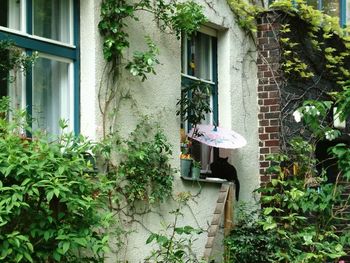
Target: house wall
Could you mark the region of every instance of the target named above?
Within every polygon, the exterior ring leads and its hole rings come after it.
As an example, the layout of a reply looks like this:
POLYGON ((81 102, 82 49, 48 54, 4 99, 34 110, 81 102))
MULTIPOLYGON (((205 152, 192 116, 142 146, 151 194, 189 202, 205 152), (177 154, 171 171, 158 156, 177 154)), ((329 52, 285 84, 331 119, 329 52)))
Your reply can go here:
MULTIPOLYGON (((255 48, 252 42, 239 28, 235 23, 232 13, 225 1, 198 1, 205 7, 205 14, 209 20, 208 25, 218 31, 218 68, 219 120, 220 126, 233 129, 243 135, 247 140, 248 144, 244 148, 231 151, 220 151, 221 156, 229 156, 231 163, 236 166, 241 184, 241 201, 254 201, 252 192, 260 183, 258 164, 258 139, 257 116, 258 110, 256 90, 257 82, 257 76, 255 48)), ((151 15, 147 13, 140 13, 140 22, 127 21, 130 38, 130 48, 125 55, 130 58, 134 50, 145 50, 144 36, 148 35, 155 41, 160 51, 159 60, 161 64, 156 67, 157 75, 149 75, 147 81, 143 82, 123 70, 117 85, 129 95, 130 99, 123 100, 117 113, 114 117, 116 121, 114 128, 118 130, 122 136, 127 136, 134 128, 140 117, 140 113, 148 115, 159 121, 173 147, 173 166, 179 169, 180 141, 180 120, 176 113, 176 102, 180 98, 181 90, 180 84, 181 80, 181 42, 174 36, 160 31, 151 15)), ((98 107, 98 92, 103 69, 105 64, 102 54, 101 39, 98 32, 97 25, 99 21, 99 7, 100 1, 84 0, 81 5, 81 133, 88 136, 92 139, 99 139, 102 134, 102 122, 98 107)), ((131 225, 128 229, 136 230, 125 238, 125 247, 119 251, 112 251, 107 262, 116 262, 116 259, 131 262, 138 262, 148 255, 151 247, 144 244, 150 232, 158 232, 161 228, 161 221, 172 223, 173 217, 168 212, 176 208, 176 204, 170 200, 160 206, 154 208, 155 213, 151 213, 142 217, 142 222, 131 225)), ((190 191, 194 194, 200 193, 194 202, 190 202, 183 210, 184 215, 181 224, 207 229, 213 214, 220 187, 219 184, 183 182, 176 173, 174 184, 174 194, 184 191, 190 191)), ((202 255, 207 234, 203 233, 198 238, 194 246, 198 255, 202 255)))

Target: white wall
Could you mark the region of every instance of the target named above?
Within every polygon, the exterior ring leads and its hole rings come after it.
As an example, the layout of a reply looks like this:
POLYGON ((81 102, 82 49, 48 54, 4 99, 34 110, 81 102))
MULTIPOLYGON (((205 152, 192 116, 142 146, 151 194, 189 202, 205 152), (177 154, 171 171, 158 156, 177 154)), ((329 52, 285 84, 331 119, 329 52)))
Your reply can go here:
MULTIPOLYGON (((210 22, 208 25, 218 30, 218 76, 219 98, 219 120, 220 126, 233 129, 243 135, 248 141, 247 147, 229 152, 222 151, 220 155, 229 155, 232 163, 236 166, 241 184, 241 199, 247 201, 252 200, 252 190, 259 185, 258 156, 257 109, 258 111, 256 89, 257 83, 254 47, 252 43, 236 25, 231 11, 225 1, 211 1, 210 6, 206 2, 198 0, 205 8, 205 13, 210 22)), ((137 125, 138 113, 151 115, 158 119, 173 147, 174 157, 172 162, 175 167, 179 168, 179 161, 180 121, 176 114, 176 104, 181 92, 180 82, 181 60, 181 53, 180 42, 174 36, 160 32, 150 14, 140 13, 140 22, 128 21, 131 47, 126 56, 132 56, 132 51, 146 49, 143 38, 147 34, 155 41, 160 50, 159 60, 161 64, 156 67, 157 75, 149 75, 148 80, 142 83, 138 78, 133 77, 127 72, 123 72, 118 87, 130 92, 133 100, 124 100, 116 117, 117 123, 116 127, 124 137, 137 125)), ((97 27, 99 19, 99 1, 85 0, 81 1, 81 133, 97 140, 101 135, 101 116, 98 109, 97 96, 104 62, 101 50, 101 41, 97 27)), ((148 255, 150 247, 144 245, 149 233, 145 228, 158 232, 162 220, 171 222, 172 216, 167 213, 176 207, 174 202, 170 201, 155 209, 162 217, 154 213, 142 217, 144 228, 137 223, 131 227, 137 231, 128 237, 125 250, 110 254, 108 262, 115 262, 119 259, 131 262, 138 262, 148 255)), ((220 185, 204 183, 200 186, 196 183, 183 182, 176 174, 174 186, 174 192, 189 191, 196 193, 201 190, 199 198, 184 210, 184 224, 206 229, 214 211, 220 185)), ((195 246, 200 256, 203 252, 206 236, 202 233, 195 246)))

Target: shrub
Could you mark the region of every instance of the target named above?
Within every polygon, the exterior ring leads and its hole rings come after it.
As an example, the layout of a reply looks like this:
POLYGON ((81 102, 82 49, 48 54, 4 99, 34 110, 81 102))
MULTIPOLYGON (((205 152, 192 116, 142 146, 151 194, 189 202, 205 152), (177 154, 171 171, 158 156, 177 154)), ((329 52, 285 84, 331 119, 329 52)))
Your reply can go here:
MULTIPOLYGON (((101 229, 108 225, 110 216, 106 208, 104 188, 99 177, 94 171, 91 163, 85 159, 87 151, 92 151, 94 146, 81 136, 75 136, 71 134, 65 134, 55 139, 37 131, 30 139, 19 135, 22 132, 26 133, 30 131, 26 124, 25 112, 15 114, 14 120, 8 121, 6 115, 9 109, 3 105, 8 103, 8 99, 2 99, 0 126, 0 255, 0 261, 7 262, 101 262, 108 245, 108 236, 101 229)), ((60 123, 64 129, 64 122, 60 123)))

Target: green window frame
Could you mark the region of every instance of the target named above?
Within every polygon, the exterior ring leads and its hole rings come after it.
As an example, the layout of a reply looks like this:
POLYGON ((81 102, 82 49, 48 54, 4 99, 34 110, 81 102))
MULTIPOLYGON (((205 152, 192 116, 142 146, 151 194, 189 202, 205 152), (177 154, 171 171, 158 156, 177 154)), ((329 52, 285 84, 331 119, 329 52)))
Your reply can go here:
MULTIPOLYGON (((33 9, 40 4, 42 0, 0 0, 0 3, 3 2, 8 5, 16 3, 20 5, 21 11, 18 13, 20 24, 19 28, 12 28, 8 25, 0 25, 0 40, 8 40, 14 43, 18 47, 22 49, 29 55, 35 51, 39 53, 39 57, 45 59, 68 65, 69 69, 69 80, 67 80, 67 88, 70 95, 70 102, 69 115, 72 119, 69 120, 72 131, 77 134, 80 132, 79 108, 80 98, 80 52, 79 48, 80 44, 79 35, 79 0, 67 0, 69 11, 69 22, 59 20, 63 23, 67 23, 68 33, 68 40, 57 40, 53 38, 36 34, 34 28, 34 21, 37 17, 33 9)), ((26 74, 25 81, 25 102, 27 111, 31 116, 33 112, 33 88, 34 90, 32 70, 26 74)), ((45 4, 51 3, 53 5, 62 2, 50 2, 46 0, 45 4)), ((51 14, 58 11, 52 7, 51 14)), ((54 27, 54 22, 51 21, 50 27, 54 27)), ((6 14, 10 18, 10 11, 6 14)), ((57 71, 57 67, 52 69, 57 71)), ((0 87, 2 90, 5 87, 0 87)), ((59 73, 52 73, 57 75, 59 73)))

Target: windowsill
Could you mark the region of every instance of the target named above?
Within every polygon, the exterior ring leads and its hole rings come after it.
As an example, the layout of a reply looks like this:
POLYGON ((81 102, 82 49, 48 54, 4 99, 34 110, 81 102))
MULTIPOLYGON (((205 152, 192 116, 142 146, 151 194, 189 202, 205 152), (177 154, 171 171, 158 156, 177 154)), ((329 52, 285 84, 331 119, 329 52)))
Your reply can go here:
POLYGON ((199 178, 198 179, 190 177, 186 177, 182 176, 180 178, 185 181, 203 182, 208 183, 215 183, 217 184, 230 183, 230 182, 224 179, 216 178, 207 178, 203 179, 199 178))
POLYGON ((17 35, 31 39, 49 43, 54 44, 59 46, 63 46, 69 48, 75 49, 76 47, 75 45, 59 41, 47 38, 34 35, 26 33, 22 31, 5 27, 1 26, 0 27, 0 31, 4 32, 5 33, 9 33, 17 35))
POLYGON ((181 76, 187 78, 197 81, 198 81, 212 85, 215 85, 215 82, 212 81, 199 78, 183 73, 181 73, 181 76))

